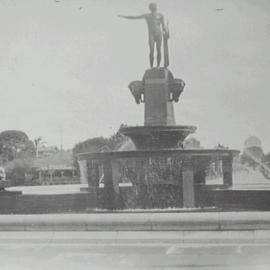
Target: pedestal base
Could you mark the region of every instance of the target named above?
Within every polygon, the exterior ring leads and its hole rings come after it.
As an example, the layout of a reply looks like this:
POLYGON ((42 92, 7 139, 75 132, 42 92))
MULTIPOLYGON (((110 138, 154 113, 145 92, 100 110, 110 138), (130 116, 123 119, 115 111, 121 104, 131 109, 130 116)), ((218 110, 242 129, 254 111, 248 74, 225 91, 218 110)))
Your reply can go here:
POLYGON ((144 91, 145 113, 145 120, 144 122, 145 126, 170 126, 175 125, 175 121, 173 104, 170 100, 170 84, 173 80, 173 75, 168 69, 164 68, 153 68, 145 71, 143 82, 144 82, 144 91))

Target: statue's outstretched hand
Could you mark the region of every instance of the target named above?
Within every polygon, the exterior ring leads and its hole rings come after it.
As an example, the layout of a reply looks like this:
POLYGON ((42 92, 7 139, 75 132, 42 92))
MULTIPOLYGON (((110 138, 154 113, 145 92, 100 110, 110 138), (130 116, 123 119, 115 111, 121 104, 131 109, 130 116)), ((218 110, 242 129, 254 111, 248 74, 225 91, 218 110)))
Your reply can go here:
POLYGON ((144 14, 137 16, 129 16, 119 15, 117 16, 123 18, 128 19, 143 19, 147 16, 144 14))

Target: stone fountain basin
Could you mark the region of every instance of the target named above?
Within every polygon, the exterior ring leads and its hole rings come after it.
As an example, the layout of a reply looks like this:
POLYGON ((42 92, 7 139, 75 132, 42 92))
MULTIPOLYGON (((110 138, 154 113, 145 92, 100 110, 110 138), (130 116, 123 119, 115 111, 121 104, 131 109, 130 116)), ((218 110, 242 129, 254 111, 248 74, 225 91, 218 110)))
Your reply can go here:
POLYGON ((140 150, 143 149, 160 149, 177 148, 182 145, 183 142, 188 135, 196 131, 196 126, 182 126, 178 125, 176 126, 146 126, 124 127, 120 128, 119 132, 128 137, 132 140, 135 145, 136 149, 140 150))
POLYGON ((119 151, 91 153, 82 153, 77 155, 79 163, 83 162, 87 172, 87 176, 89 187, 89 191, 93 197, 97 198, 97 205, 101 204, 99 208, 112 209, 149 208, 161 208, 176 207, 193 208, 201 205, 205 205, 203 198, 197 197, 195 202, 195 190, 201 189, 205 184, 205 173, 211 162, 219 160, 222 162, 223 178, 223 184, 219 186, 222 188, 230 188, 232 184, 232 165, 233 157, 239 153, 239 151, 227 149, 179 149, 150 149, 126 151, 119 151), (120 188, 119 184, 124 182, 130 182, 133 186, 124 189, 120 188), (102 178, 104 182, 104 188, 99 189, 99 184, 102 178))
POLYGON ((150 150, 144 149, 146 150, 136 150, 120 151, 98 152, 90 152, 77 154, 78 160, 85 160, 89 161, 94 160, 111 160, 135 158, 142 158, 163 157, 170 157, 173 155, 179 156, 179 157, 184 159, 187 158, 195 160, 201 160, 205 159, 208 162, 214 159, 220 159, 225 158, 231 156, 233 157, 238 155, 240 151, 233 149, 228 149, 223 149, 164 149, 156 150, 154 149, 150 150))

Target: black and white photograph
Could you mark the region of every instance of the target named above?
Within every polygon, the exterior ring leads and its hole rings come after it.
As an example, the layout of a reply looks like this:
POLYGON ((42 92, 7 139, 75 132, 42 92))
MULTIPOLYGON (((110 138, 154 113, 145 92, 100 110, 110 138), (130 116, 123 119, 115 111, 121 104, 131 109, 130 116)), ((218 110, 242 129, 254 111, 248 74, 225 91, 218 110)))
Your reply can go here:
POLYGON ((270 270, 270 265, 270 78, 270 0, 0 0, 0 249, 0 270, 177 270, 270 270))

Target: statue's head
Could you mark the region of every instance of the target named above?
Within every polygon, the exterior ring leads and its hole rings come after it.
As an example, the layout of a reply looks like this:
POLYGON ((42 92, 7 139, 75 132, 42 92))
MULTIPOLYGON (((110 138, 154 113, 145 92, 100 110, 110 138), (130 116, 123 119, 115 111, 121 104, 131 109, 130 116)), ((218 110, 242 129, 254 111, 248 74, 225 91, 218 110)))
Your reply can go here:
POLYGON ((149 6, 150 11, 153 12, 157 11, 157 4, 155 3, 150 3, 149 6))

